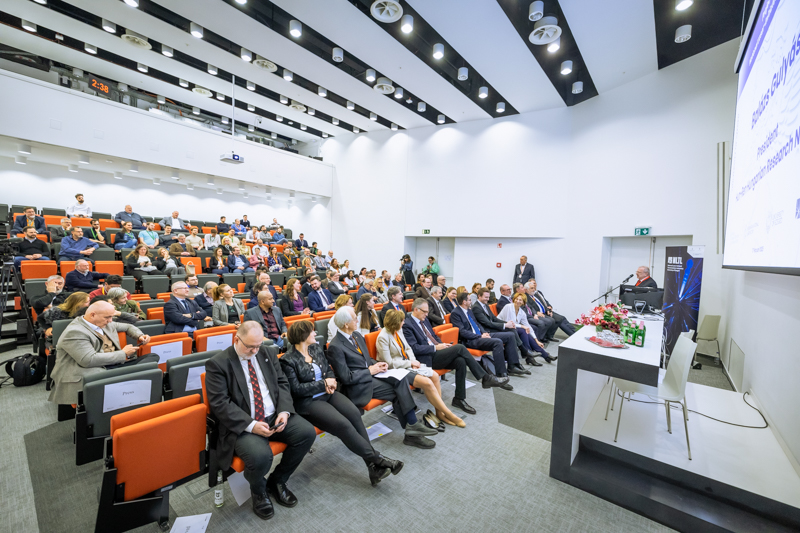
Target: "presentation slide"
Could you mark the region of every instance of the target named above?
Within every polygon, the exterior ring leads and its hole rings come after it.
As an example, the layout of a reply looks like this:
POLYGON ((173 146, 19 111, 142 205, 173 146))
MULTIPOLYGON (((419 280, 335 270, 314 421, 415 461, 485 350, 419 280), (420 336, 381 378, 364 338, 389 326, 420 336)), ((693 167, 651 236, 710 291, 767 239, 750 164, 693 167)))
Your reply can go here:
POLYGON ((800 119, 800 0, 763 0, 752 27, 752 32, 740 66, 727 217, 724 262, 726 267, 800 274, 800 119))

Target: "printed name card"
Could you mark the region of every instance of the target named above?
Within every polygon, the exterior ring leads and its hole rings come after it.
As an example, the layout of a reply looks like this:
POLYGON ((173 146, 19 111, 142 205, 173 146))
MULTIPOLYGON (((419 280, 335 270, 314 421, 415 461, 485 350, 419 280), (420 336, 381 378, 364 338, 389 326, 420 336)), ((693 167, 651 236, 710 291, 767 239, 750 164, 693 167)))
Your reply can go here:
POLYGON ((186 391, 198 390, 202 390, 201 378, 201 374, 205 372, 205 366, 196 366, 188 369, 187 381, 185 388, 186 391))
POLYGON ((177 357, 181 357, 183 354, 183 342, 180 341, 163 344, 153 347, 152 353, 159 355, 159 363, 164 363, 168 360, 177 357))
POLYGON ((227 334, 222 334, 208 337, 207 342, 207 351, 216 350, 224 350, 232 345, 233 333, 225 333, 227 334))
POLYGON ((150 402, 152 381, 148 380, 132 380, 119 383, 105 385, 104 391, 103 413, 120 409, 137 405, 146 404, 150 402))

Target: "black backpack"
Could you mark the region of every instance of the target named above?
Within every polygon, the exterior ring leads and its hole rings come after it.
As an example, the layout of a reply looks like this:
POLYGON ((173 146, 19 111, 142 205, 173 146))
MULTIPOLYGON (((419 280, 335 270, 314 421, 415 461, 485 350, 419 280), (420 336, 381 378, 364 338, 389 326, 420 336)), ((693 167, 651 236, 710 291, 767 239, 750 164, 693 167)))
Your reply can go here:
POLYGON ((40 382, 44 378, 46 371, 46 358, 29 353, 14 358, 7 361, 5 368, 7 373, 13 380, 14 386, 18 387, 34 385, 40 382))

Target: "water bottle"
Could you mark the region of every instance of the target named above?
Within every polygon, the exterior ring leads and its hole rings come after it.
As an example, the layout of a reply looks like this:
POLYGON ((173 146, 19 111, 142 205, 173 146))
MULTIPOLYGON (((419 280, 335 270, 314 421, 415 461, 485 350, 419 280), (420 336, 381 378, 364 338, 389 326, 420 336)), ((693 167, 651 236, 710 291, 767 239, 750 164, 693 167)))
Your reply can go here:
POLYGON ((214 492, 214 503, 216 507, 221 507, 224 505, 223 488, 223 476, 222 471, 218 471, 217 480, 217 486, 214 492))

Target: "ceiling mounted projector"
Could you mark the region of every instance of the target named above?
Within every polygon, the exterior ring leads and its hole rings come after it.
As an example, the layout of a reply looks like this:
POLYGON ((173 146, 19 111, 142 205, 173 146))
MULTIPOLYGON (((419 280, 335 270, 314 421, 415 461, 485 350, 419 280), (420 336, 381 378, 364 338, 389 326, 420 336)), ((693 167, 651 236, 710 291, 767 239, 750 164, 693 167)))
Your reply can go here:
POLYGON ((398 21, 403 16, 403 7, 397 0, 375 0, 370 7, 371 16, 380 22, 385 23, 390 23, 398 21))
POLYGON ((240 164, 244 163, 244 158, 241 156, 232 152, 229 154, 222 154, 220 157, 220 161, 222 162, 234 164, 240 164))
POLYGON ((539 45, 545 45, 554 41, 560 37, 562 32, 561 28, 558 25, 558 19, 553 16, 546 16, 537 21, 534 26, 534 29, 529 36, 529 40, 532 44, 539 45))

